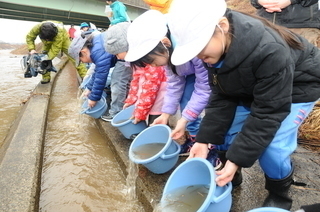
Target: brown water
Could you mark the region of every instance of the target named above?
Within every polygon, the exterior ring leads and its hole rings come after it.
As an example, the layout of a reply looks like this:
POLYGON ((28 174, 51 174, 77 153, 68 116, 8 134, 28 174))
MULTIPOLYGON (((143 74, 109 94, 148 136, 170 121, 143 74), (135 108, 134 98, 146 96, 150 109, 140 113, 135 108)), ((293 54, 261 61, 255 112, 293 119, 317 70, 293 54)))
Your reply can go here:
POLYGON ((132 152, 133 152, 133 156, 138 159, 147 159, 154 156, 162 150, 166 144, 167 143, 148 143, 150 144, 145 144, 135 148, 132 152))
POLYGON ((8 132, 23 104, 28 98, 35 87, 40 81, 39 77, 28 78, 24 78, 23 71, 21 70, 20 61, 23 55, 14 55, 10 54, 10 50, 0 50, 0 70, 1 74, 0 81, 0 148, 3 144, 3 142, 8 132))
POLYGON ((130 183, 127 187, 126 178, 120 168, 112 152, 108 146, 108 141, 100 133, 94 119, 87 115, 79 115, 80 105, 77 98, 78 88, 77 82, 75 79, 75 71, 70 71, 70 68, 66 67, 59 76, 54 88, 54 94, 50 100, 44 151, 44 160, 42 176, 40 199, 40 211, 53 212, 72 212, 121 211, 143 212, 144 211, 135 198, 135 176, 137 172, 132 173, 130 183))
POLYGON ((178 188, 172 191, 164 197, 164 198, 161 205, 159 205, 155 211, 168 212, 195 212, 201 207, 207 196, 208 195, 209 187, 205 185, 196 185, 192 186, 187 186, 178 188))

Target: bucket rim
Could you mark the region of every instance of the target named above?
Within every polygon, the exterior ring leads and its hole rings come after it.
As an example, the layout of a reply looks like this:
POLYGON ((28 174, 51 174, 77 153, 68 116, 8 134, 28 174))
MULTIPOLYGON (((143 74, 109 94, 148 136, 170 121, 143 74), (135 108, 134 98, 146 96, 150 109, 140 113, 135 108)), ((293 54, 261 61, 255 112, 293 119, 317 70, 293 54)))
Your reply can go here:
POLYGON ((161 158, 161 155, 168 149, 172 142, 173 144, 173 141, 175 145, 177 145, 176 142, 175 143, 169 135, 168 138, 164 147, 156 154, 146 159, 139 159, 134 157, 133 150, 133 145, 135 141, 139 139, 143 134, 145 132, 151 129, 158 127, 163 127, 167 129, 170 136, 171 130, 171 128, 164 124, 159 124, 157 125, 151 126, 145 129, 137 135, 137 136, 132 142, 129 149, 129 157, 131 160, 132 161, 138 164, 147 164, 152 162, 159 158, 161 158))
MULTIPOLYGON (((113 121, 117 119, 117 116, 121 115, 121 112, 126 110, 128 111, 134 109, 135 105, 132 105, 130 106, 125 109, 124 109, 115 115, 111 121, 111 125, 115 127, 120 127, 128 124, 129 123, 134 121, 134 120, 129 118, 129 119, 120 123, 116 123, 113 121)), ((138 122, 137 124, 139 124, 138 122)), ((133 111, 132 112, 133 114, 133 111)))
POLYGON ((161 196, 160 205, 162 202, 166 202, 164 201, 164 197, 172 190, 167 191, 170 184, 169 184, 173 179, 174 176, 175 178, 175 174, 183 167, 189 164, 190 163, 204 163, 206 166, 209 172, 212 186, 210 186, 207 197, 206 198, 201 206, 197 211, 204 211, 208 208, 212 201, 213 194, 215 193, 216 187, 215 177, 216 175, 212 165, 210 162, 203 158, 191 158, 181 163, 172 173, 168 179, 163 191, 162 198, 161 196))

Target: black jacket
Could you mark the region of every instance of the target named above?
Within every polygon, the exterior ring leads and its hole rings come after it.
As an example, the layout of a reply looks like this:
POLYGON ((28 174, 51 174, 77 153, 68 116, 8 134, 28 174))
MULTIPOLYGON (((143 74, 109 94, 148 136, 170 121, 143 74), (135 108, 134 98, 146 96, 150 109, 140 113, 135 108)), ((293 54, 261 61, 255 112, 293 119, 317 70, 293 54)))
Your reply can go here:
POLYGON ((238 165, 244 167, 252 166, 272 140, 281 123, 290 112, 291 103, 309 102, 316 101, 320 95, 320 52, 318 48, 309 43, 306 39, 299 37, 304 46, 303 50, 291 49, 275 31, 263 25, 260 21, 238 12, 228 10, 227 17, 233 27, 232 40, 229 49, 224 58, 222 68, 212 68, 205 64, 208 71, 209 81, 212 91, 196 141, 202 143, 223 144, 225 136, 234 118, 236 107, 240 104, 250 107, 251 112, 227 153, 227 158, 238 165))
POLYGON ((258 2, 258 0, 251 0, 251 4, 258 10, 257 13, 259 16, 263 17, 276 24, 284 26, 290 28, 316 28, 320 29, 320 11, 318 7, 318 0, 291 0, 291 5, 285 8, 280 12, 268 13, 258 2))

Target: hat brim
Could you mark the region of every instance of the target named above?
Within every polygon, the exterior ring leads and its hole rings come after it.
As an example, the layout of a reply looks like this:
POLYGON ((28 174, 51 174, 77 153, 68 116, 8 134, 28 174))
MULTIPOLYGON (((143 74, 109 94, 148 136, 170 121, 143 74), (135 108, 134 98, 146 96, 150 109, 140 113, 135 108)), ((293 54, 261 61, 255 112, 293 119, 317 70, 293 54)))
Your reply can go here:
POLYGON ((215 26, 210 26, 201 32, 199 32, 199 37, 191 42, 182 46, 177 45, 175 47, 171 57, 171 61, 173 65, 180 65, 185 63, 191 60, 199 54, 204 48, 210 40, 214 33, 215 26))

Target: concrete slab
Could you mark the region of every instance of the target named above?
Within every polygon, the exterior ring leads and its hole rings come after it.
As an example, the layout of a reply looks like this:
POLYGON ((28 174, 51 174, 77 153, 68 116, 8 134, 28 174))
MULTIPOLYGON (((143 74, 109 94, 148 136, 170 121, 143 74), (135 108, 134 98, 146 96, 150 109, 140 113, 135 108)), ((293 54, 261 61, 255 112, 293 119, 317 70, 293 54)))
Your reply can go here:
MULTIPOLYGON (((1 201, 0 206, 0 211, 10 212, 15 211, 23 212, 26 211, 38 211, 39 181, 41 173, 43 142, 46 125, 46 121, 48 104, 52 87, 56 73, 51 73, 51 83, 43 85, 39 83, 31 96, 20 112, 18 118, 14 123, 0 151, 0 197, 1 201)), ((59 72, 67 61, 66 56, 55 66, 59 72)))

